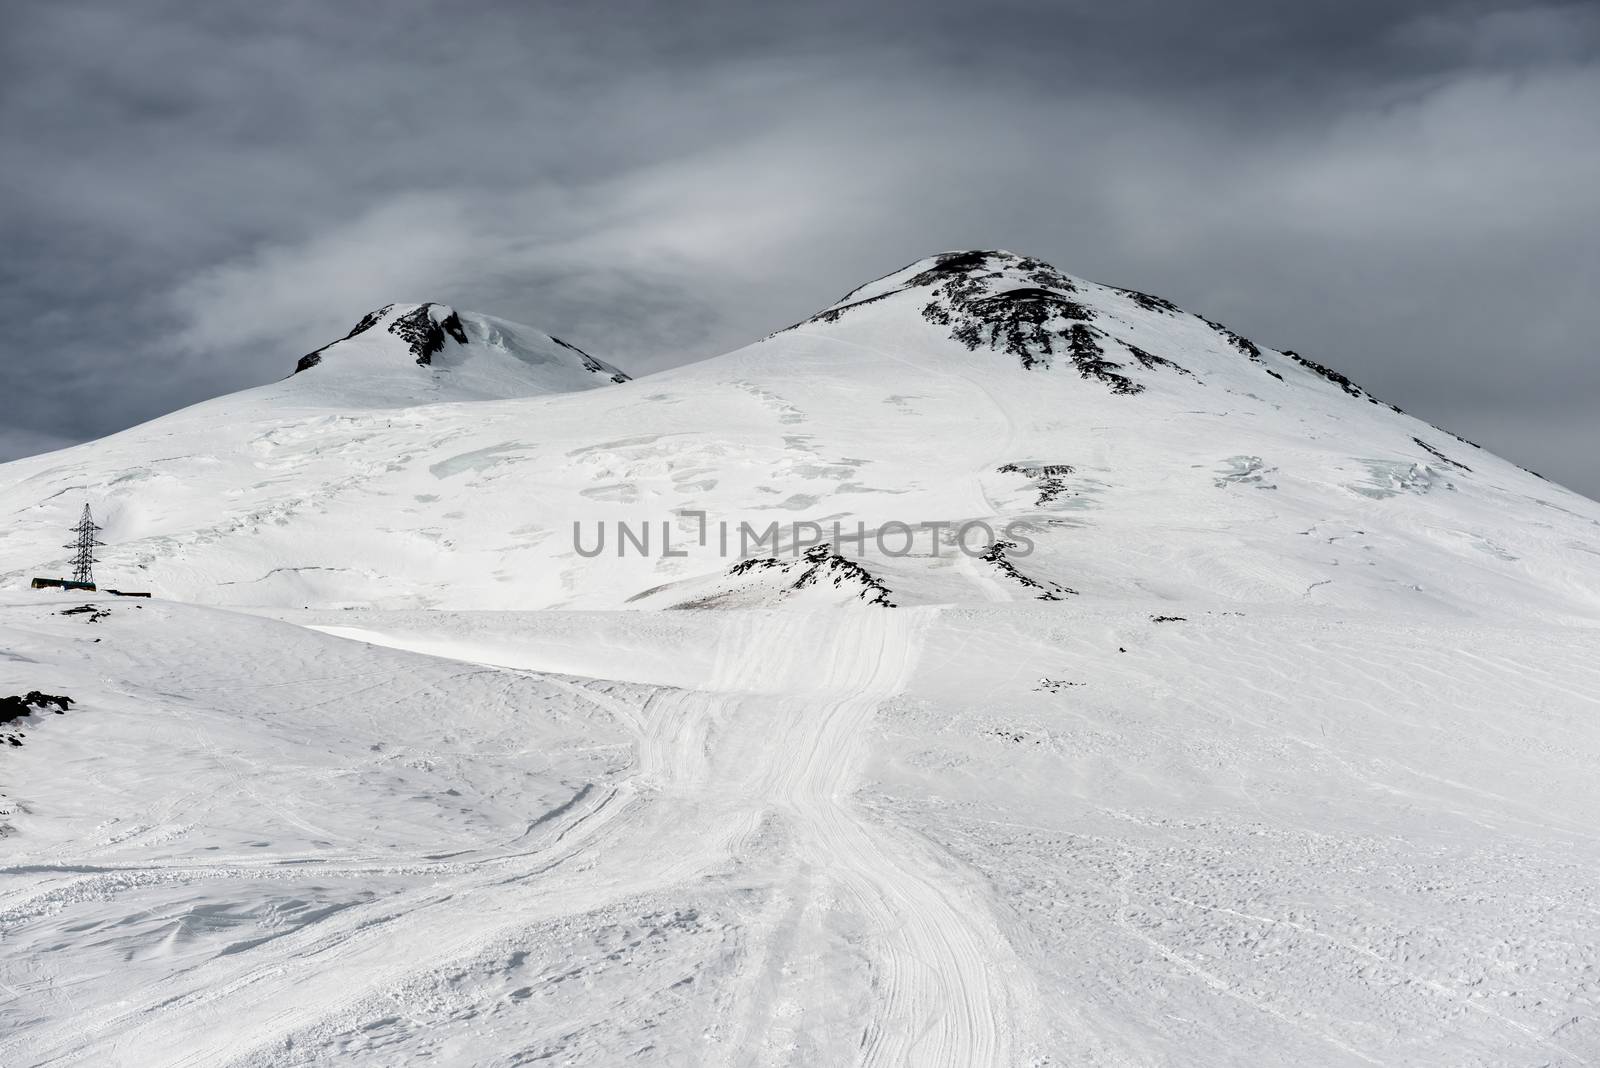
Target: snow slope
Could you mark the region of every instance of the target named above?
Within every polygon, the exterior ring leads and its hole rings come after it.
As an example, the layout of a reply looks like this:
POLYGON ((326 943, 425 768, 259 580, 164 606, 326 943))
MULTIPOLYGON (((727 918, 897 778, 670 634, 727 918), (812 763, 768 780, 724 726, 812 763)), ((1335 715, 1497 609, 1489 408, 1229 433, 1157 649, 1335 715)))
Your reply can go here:
POLYGON ((327 612, 309 628, 174 603, 115 604, 98 624, 52 613, 75 599, 10 598, 1 606, 7 682, 46 680, 78 702, 5 752, 0 1057, 7 1064, 515 1063, 966 1064, 1592 1064, 1600 1047, 1594 883, 1600 739, 1593 629, 1314 619, 1295 613, 1199 613, 1165 624, 1120 606, 587 613, 327 612), (340 637, 354 629, 395 649, 340 637))
POLYGON ((1600 1061, 1600 925, 1590 900, 1600 865, 1599 506, 1382 403, 1318 362, 1261 346, 1151 296, 1094 284, 1008 252, 935 256, 859 288, 815 317, 729 355, 629 383, 562 361, 563 393, 521 382, 540 334, 502 326, 497 350, 480 317, 398 306, 285 381, 191 408, 107 439, 0 467, 0 693, 70 694, 68 712, 30 717, 0 760, 0 1064, 580 1063, 965 1065, 1594 1064, 1600 1061), (22 590, 29 575, 61 570, 63 533, 87 496, 106 528, 101 581, 159 594, 145 603, 22 590), (717 528, 814 521, 826 545, 721 552, 717 528), (1008 545, 967 556, 953 530, 973 520, 1013 532, 1008 545), (614 523, 651 526, 653 552, 618 556, 614 523), (874 536, 895 523, 925 524, 904 556, 874 536), (431 364, 386 325, 413 314, 431 364), (864 530, 865 553, 826 535, 864 530))

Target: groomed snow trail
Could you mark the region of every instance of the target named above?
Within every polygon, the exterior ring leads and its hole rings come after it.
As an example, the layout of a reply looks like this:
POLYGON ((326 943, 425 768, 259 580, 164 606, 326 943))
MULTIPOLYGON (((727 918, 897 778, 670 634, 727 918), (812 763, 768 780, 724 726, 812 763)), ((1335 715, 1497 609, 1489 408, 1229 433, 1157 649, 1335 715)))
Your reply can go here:
POLYGON ((917 664, 923 635, 937 610, 921 609, 885 611, 866 609, 821 615, 773 614, 752 637, 752 648, 726 647, 712 686, 721 689, 785 693, 766 739, 755 740, 768 758, 753 765, 739 792, 775 810, 788 824, 805 869, 837 882, 866 922, 873 997, 859 1056, 863 1065, 997 1065, 1011 1063, 1010 1036, 1019 993, 1009 988, 1003 937, 988 920, 988 908, 975 896, 966 898, 914 837, 863 819, 849 800, 865 756, 868 729, 877 704, 905 688, 917 664))
MULTIPOLYGON (((1005 1065, 1012 1063, 1011 1043, 1032 999, 1021 969, 976 886, 966 893, 953 862, 941 863, 929 844, 914 833, 863 818, 851 800, 867 751, 871 722, 878 704, 906 689, 918 664, 924 638, 940 609, 854 606, 834 611, 753 611, 730 614, 718 633, 716 662, 703 689, 661 691, 639 715, 613 709, 637 738, 638 758, 627 815, 612 821, 596 854, 598 867, 627 869, 623 885, 635 892, 664 890, 735 863, 758 879, 798 870, 808 873, 797 895, 809 899, 828 889, 830 905, 802 904, 826 911, 842 901, 870 966, 861 1035, 806 1033, 804 1041, 871 1066, 1005 1065), (794 855, 775 857, 758 842, 758 831, 773 819, 782 824, 794 855)), ((768 1006, 755 997, 747 1022, 721 1042, 725 1064, 793 1063, 797 1052, 768 1006)), ((800 1017, 808 1017, 819 990, 794 977, 793 961, 773 945, 750 946, 770 975, 742 977, 747 987, 789 986, 800 1017)), ((572 691, 607 708, 615 703, 584 686, 572 691)), ((363 632, 364 641, 385 641, 382 634, 363 632)))

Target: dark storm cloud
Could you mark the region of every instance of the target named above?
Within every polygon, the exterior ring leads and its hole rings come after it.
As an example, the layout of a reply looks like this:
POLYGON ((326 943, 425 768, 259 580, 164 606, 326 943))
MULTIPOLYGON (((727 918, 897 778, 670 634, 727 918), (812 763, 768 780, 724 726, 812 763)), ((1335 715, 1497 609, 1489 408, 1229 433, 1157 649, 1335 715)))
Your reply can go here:
POLYGON ((6 254, 0 268, 8 406, 0 457, 107 432, 206 396, 275 378, 371 307, 391 300, 439 299, 541 325, 637 372, 727 350, 804 316, 864 279, 943 247, 1004 246, 1038 254, 1070 272, 1159 292, 1268 343, 1308 351, 1398 403, 1594 495, 1596 476, 1600 262, 1600 10, 1591 4, 1233 2, 813 4, 74 4, 13 5, 0 49, 0 121, 7 151, 0 189, 6 254))

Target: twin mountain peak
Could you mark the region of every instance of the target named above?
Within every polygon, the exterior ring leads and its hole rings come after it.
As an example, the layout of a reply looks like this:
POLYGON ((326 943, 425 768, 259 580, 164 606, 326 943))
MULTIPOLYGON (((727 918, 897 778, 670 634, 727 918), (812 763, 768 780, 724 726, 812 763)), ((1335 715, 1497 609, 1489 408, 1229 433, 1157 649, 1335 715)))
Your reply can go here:
MULTIPOLYGON (((969 352, 986 351, 1010 355, 1027 371, 1070 371, 1119 395, 1141 394, 1151 373, 1200 381, 1185 361, 1184 330, 1166 329, 1178 351, 1157 351, 1137 338, 1162 333, 1160 326, 1196 325, 1264 375, 1282 381, 1287 370, 1306 372, 1331 382, 1353 397, 1381 403, 1343 374, 1289 350, 1273 353, 1212 319, 1185 312, 1166 299, 1130 289, 1104 285, 1069 276, 1040 259, 1001 250, 950 251, 926 258, 852 290, 836 303, 783 332, 840 326, 846 329, 868 309, 890 308, 903 318, 910 315, 969 352)), ((580 386, 624 383, 631 377, 570 343, 528 327, 435 302, 390 304, 364 315, 345 336, 299 358, 294 375, 335 365, 354 342, 380 341, 386 363, 412 365, 440 373, 471 358, 477 349, 490 348, 529 364, 560 364, 595 377, 580 386)))

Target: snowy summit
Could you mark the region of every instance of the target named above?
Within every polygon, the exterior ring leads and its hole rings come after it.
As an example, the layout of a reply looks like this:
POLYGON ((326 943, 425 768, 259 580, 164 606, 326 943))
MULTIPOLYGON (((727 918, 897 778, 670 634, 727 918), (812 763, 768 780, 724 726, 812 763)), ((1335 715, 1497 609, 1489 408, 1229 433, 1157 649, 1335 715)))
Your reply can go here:
POLYGON ((300 358, 294 369, 295 376, 315 369, 315 374, 294 384, 299 388, 341 392, 354 402, 410 404, 444 400, 505 399, 581 389, 628 381, 628 376, 564 341, 522 325, 436 303, 387 305, 363 316, 345 336, 300 358))

